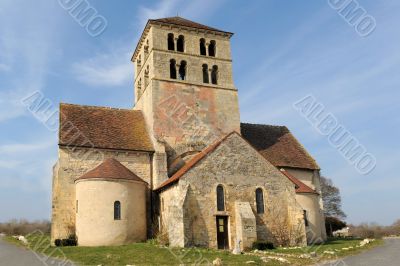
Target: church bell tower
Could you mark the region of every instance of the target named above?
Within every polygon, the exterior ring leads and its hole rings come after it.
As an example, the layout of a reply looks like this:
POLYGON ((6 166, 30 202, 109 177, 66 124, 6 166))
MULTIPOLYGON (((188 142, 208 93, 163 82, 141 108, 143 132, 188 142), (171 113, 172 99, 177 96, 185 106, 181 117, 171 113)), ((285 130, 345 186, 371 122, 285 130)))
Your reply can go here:
MULTIPOLYGON (((148 126, 159 155, 165 152, 168 174, 171 175, 185 160, 203 149, 218 139, 233 131, 240 132, 240 120, 237 90, 233 84, 230 39, 233 34, 178 17, 149 20, 146 25, 132 58, 135 68, 135 105, 134 109, 143 111, 148 126)), ((158 183, 165 179, 160 176, 154 183, 158 183)), ((162 175, 161 167, 156 174, 162 175)))

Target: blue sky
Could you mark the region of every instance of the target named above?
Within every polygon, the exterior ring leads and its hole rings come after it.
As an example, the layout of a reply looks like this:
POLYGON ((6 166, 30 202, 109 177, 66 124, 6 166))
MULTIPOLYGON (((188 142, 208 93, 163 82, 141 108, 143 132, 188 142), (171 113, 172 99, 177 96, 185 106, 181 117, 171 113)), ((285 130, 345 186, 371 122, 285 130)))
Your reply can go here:
POLYGON ((38 0, 34 1, 0 0, 0 222, 12 218, 49 219, 51 207, 51 171, 57 157, 57 133, 50 130, 33 116, 20 101, 34 91, 39 91, 56 106, 61 102, 129 108, 133 106, 133 68, 130 57, 147 19, 179 15, 198 22, 233 32, 232 45, 235 83, 239 91, 241 118, 244 122, 286 125, 318 161, 324 175, 332 178, 342 191, 343 206, 350 223, 375 222, 389 224, 400 217, 400 180, 397 169, 400 158, 400 94, 399 90, 400 54, 400 2, 395 0, 376 1, 370 0, 359 0, 359 4, 376 20, 376 30, 367 37, 362 37, 324 0, 295 1, 291 0, 246 1, 210 0, 130 1, 88 1, 109 22, 106 30, 100 36, 92 37, 60 6, 59 1, 38 0), (367 175, 360 175, 328 141, 293 108, 293 103, 309 94, 314 95, 367 149, 377 160, 376 168, 367 175))

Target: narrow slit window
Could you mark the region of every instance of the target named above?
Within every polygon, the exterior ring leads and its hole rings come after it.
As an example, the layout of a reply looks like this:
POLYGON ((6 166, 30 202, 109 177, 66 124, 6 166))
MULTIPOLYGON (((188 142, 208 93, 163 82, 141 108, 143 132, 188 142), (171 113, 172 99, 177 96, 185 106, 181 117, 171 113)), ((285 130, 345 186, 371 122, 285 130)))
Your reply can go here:
POLYGON ((224 197, 224 189, 222 185, 218 185, 216 190, 217 196, 217 211, 223 211, 225 210, 224 197))
POLYGON ((186 61, 181 61, 179 68, 179 79, 182 80, 186 80, 186 73, 187 75, 186 70, 187 65, 186 61))
POLYGON ((305 226, 308 227, 309 225, 309 223, 307 215, 307 211, 305 210, 303 210, 303 214, 305 226))
POLYGON ((216 53, 216 42, 213 40, 212 40, 209 45, 208 49, 209 51, 208 55, 214 57, 215 57, 216 53))
POLYGON ((174 35, 171 33, 169 33, 168 36, 168 50, 170 50, 174 51, 175 49, 174 39, 174 35))
POLYGON ((120 201, 115 201, 114 204, 114 220, 121 220, 121 205, 120 201))
POLYGON ((178 37, 177 44, 177 51, 180 52, 184 52, 184 37, 185 36, 181 35, 178 37))
POLYGON ((214 65, 212 69, 211 76, 211 80, 212 84, 213 84, 217 85, 218 83, 218 66, 214 65))
POLYGON ((264 203, 263 190, 261 188, 257 188, 256 191, 256 205, 257 213, 259 214, 263 214, 264 212, 264 203))
POLYGON ((203 83, 209 83, 209 75, 208 66, 207 64, 203 64, 202 66, 203 78, 203 83))
POLYGON ((170 78, 173 79, 177 79, 176 65, 176 61, 173 59, 171 59, 170 62, 170 78))
POLYGON ((206 47, 205 40, 206 39, 202 38, 200 40, 200 55, 204 55, 205 57, 206 53, 206 47))

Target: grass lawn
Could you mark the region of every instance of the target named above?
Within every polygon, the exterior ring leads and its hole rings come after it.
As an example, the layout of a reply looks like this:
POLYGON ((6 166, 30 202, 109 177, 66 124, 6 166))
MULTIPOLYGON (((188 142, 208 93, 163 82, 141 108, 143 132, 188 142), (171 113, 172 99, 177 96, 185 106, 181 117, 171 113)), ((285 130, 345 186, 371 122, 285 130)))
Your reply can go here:
MULTIPOLYGON (((360 240, 333 240, 321 245, 311 247, 295 249, 285 249, 281 248, 265 252, 252 252, 241 255, 233 255, 228 252, 198 248, 176 248, 160 247, 150 242, 144 243, 137 243, 123 246, 111 247, 50 247, 50 236, 41 234, 32 234, 27 236, 29 243, 29 248, 37 252, 63 259, 68 259, 79 265, 177 265, 181 264, 190 265, 212 265, 212 261, 217 258, 221 259, 224 265, 268 265, 272 266, 279 265, 309 265, 322 260, 328 260, 350 255, 354 254, 381 244, 383 242, 378 240, 371 243, 362 248, 356 248, 349 250, 342 250, 342 249, 359 244, 360 240), (283 263, 273 259, 264 259, 268 256, 285 258, 290 263, 283 263), (299 256, 303 254, 308 254, 315 251, 318 257, 312 258, 300 258, 299 256), (335 255, 323 253, 324 251, 334 251, 335 255), (253 263, 245 264, 250 261, 253 263)), ((18 245, 23 245, 11 237, 6 237, 7 240, 18 245)))

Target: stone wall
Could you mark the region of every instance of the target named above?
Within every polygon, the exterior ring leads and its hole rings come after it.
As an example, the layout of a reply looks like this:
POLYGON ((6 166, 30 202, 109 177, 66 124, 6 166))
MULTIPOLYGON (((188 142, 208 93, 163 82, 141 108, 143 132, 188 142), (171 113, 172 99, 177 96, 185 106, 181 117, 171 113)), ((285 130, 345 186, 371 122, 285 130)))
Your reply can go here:
POLYGON ((324 209, 322 200, 320 179, 320 175, 319 170, 298 169, 288 168, 283 168, 288 172, 311 188, 315 190, 320 195, 308 194, 298 194, 296 198, 303 209, 307 211, 309 217, 310 225, 307 229, 307 237, 308 243, 316 243, 326 241, 327 237, 325 225, 324 209))
MULTIPOLYGON (((186 212, 183 221, 188 232, 192 234, 186 234, 186 245, 203 246, 213 248, 217 248, 215 215, 228 215, 229 240, 231 249, 238 239, 236 231, 236 219, 235 202, 248 202, 256 218, 257 240, 277 242, 272 231, 274 222, 272 210, 285 210, 282 215, 287 215, 288 226, 297 226, 300 230, 298 237, 292 236, 292 244, 305 244, 305 234, 301 208, 295 200, 295 193, 293 184, 237 134, 232 134, 214 151, 185 174, 175 186, 161 193, 160 198, 164 205, 164 210, 161 209, 161 216, 163 220, 168 219, 168 224, 173 226, 182 222, 181 218, 175 221, 171 214, 170 206, 176 205, 176 197, 182 197, 181 191, 185 191, 186 212), (265 212, 261 215, 256 212, 255 192, 256 188, 262 188, 264 193, 265 212), (216 202, 216 188, 219 184, 223 185, 225 194, 225 211, 217 211, 216 202)), ((170 241, 178 236, 169 234, 170 241)))
POLYGON ((142 179, 150 184, 151 167, 150 154, 145 152, 137 152, 117 151, 94 149, 79 149, 77 148, 71 149, 60 147, 58 153, 58 161, 54 169, 53 178, 52 211, 52 223, 51 238, 53 244, 55 239, 68 237, 71 234, 75 233, 75 187, 74 180, 97 166, 105 159, 111 157, 116 159, 142 179))
POLYGON ((138 182, 127 180, 97 179, 85 179, 76 181, 76 204, 77 208, 76 215, 76 233, 78 240, 78 245, 83 246, 102 246, 121 245, 136 242, 144 241, 147 239, 146 200, 148 192, 148 185, 142 182, 138 182), (121 218, 117 220, 114 219, 114 202, 120 201, 121 218))

